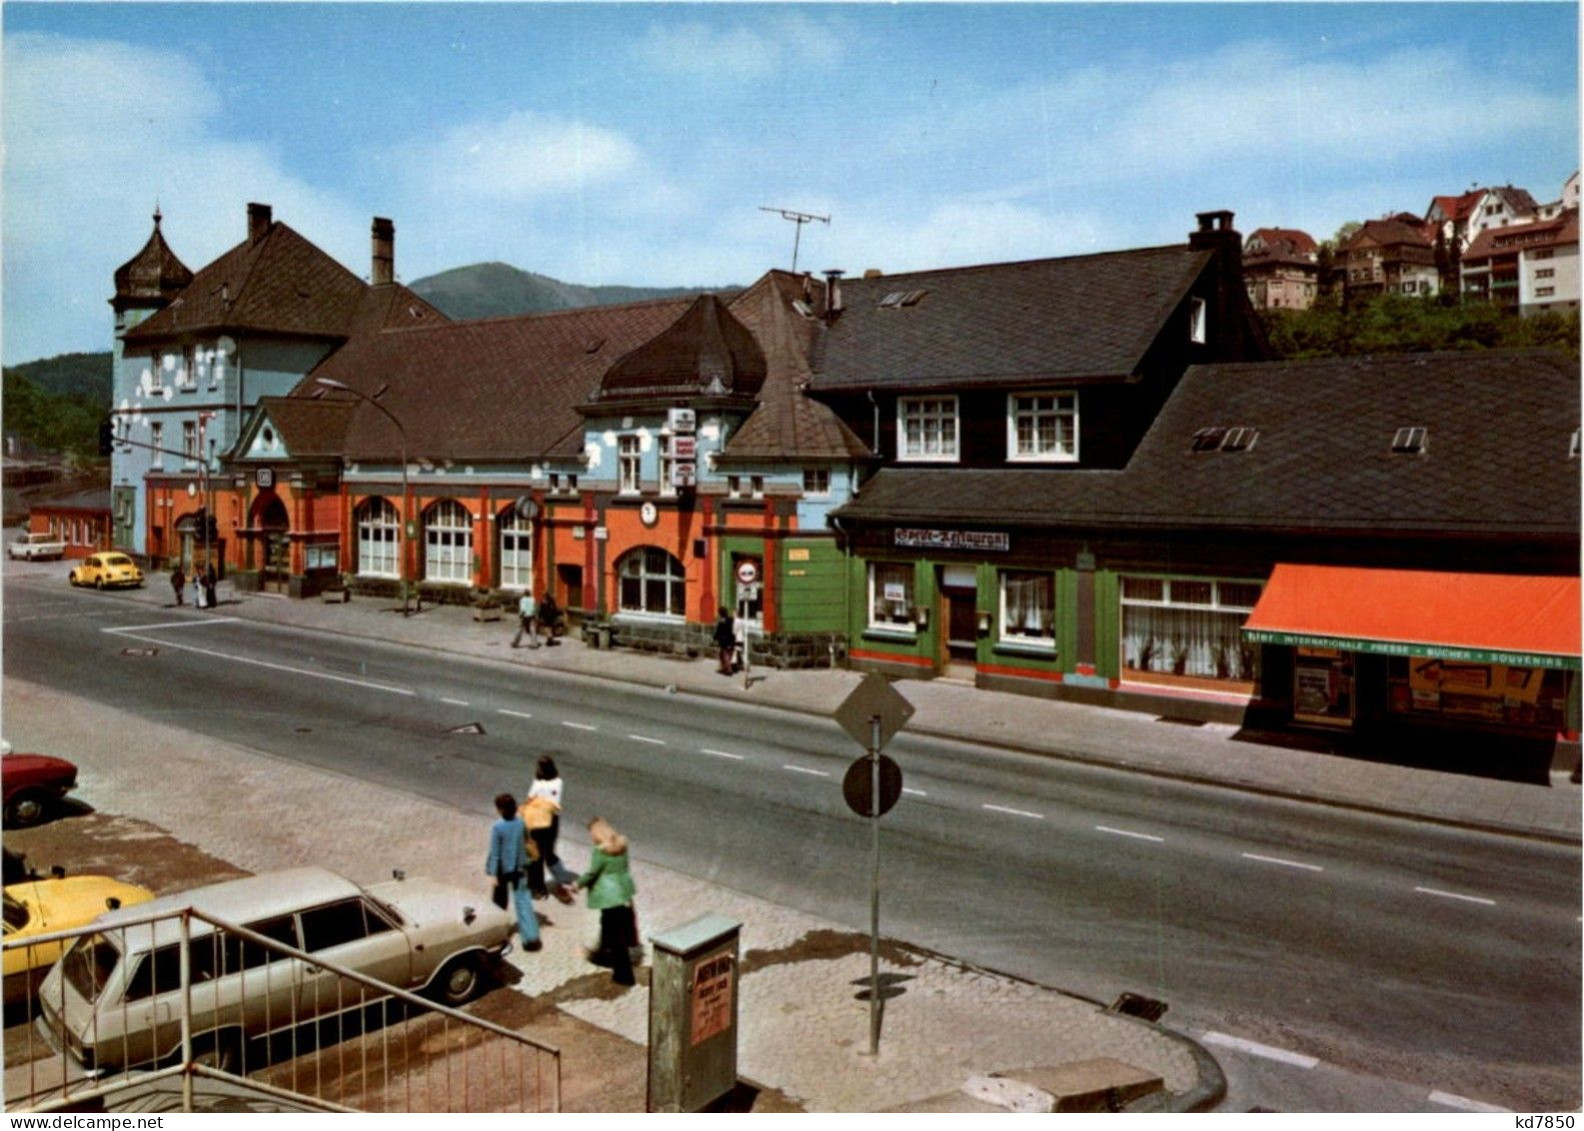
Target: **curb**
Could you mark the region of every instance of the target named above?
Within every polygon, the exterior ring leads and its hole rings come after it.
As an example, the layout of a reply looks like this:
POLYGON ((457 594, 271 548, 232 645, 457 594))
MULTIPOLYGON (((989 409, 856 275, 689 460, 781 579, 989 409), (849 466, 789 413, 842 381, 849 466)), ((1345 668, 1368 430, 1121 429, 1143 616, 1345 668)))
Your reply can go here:
MULTIPOLYGON (((1080 765, 1143 775, 1163 780, 1223 789, 1377 816, 1391 817, 1447 828, 1455 828, 1571 847, 1584 844, 1584 830, 1577 834, 1476 819, 1456 819, 1347 799, 1311 794, 1300 794, 1256 783, 1233 781, 1211 775, 1123 763, 1075 751, 1028 747, 975 735, 971 736, 935 728, 909 727, 911 733, 940 740, 969 743, 987 748, 1056 759, 1080 765)), ((666 682, 638 676, 542 668, 561 677, 590 679, 660 690, 675 688, 675 693, 740 704, 746 700, 707 689, 682 688, 666 682)), ((340 628, 285 624, 268 617, 228 613, 249 620, 287 628, 295 628, 487 661, 495 658, 438 644, 408 644, 372 634, 340 628)), ((817 718, 829 718, 827 712, 803 706, 761 702, 754 705, 817 718)), ((237 598, 235 605, 245 608, 248 602, 237 598)), ((164 602, 136 602, 162 606, 164 602)), ((505 657, 496 662, 510 663, 505 657)))

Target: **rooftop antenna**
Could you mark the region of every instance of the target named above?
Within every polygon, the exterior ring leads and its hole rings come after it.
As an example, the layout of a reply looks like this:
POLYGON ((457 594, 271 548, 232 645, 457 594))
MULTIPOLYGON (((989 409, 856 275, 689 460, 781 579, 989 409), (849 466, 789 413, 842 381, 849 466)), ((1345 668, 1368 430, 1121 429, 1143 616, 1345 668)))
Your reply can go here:
POLYGON ((795 230, 794 247, 792 262, 792 273, 796 272, 798 249, 802 226, 812 221, 819 221, 828 225, 830 221, 830 216, 823 216, 774 207, 760 206, 761 211, 779 213, 783 219, 794 222, 797 226, 795 230))

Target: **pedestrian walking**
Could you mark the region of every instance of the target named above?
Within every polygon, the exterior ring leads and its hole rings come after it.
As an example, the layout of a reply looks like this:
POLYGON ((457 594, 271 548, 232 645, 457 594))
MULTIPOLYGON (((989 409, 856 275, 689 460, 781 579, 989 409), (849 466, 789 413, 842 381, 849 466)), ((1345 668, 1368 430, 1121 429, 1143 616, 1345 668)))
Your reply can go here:
POLYGON ((193 592, 193 603, 195 607, 203 608, 203 592, 201 573, 195 563, 195 569, 190 579, 193 592))
POLYGON ((740 616, 734 620, 734 646, 733 671, 740 670, 748 662, 747 651, 747 619, 740 616))
POLYGON ((563 783, 553 758, 544 754, 537 761, 535 774, 524 809, 530 839, 538 850, 536 867, 530 867, 530 882, 537 899, 552 893, 562 903, 572 903, 572 897, 566 886, 575 881, 575 874, 565 867, 556 850, 562 801, 563 783))
POLYGON ((722 605, 719 609, 719 618, 715 627, 713 638, 718 650, 720 674, 732 675, 736 645, 736 635, 734 619, 728 607, 722 605))
POLYGON ((217 573, 212 559, 206 566, 203 576, 203 583, 206 607, 213 609, 217 603, 217 573))
POLYGON ((184 606, 184 590, 186 579, 179 563, 173 568, 170 578, 177 606, 184 606))
POLYGON ((545 633, 547 645, 553 646, 559 643, 556 639, 557 630, 560 626, 561 612, 551 592, 547 591, 539 607, 539 623, 545 633))
POLYGON ((525 634, 528 638, 530 649, 539 648, 538 627, 537 620, 539 611, 538 606, 530 590, 525 590, 519 600, 518 606, 519 626, 511 644, 511 648, 517 648, 525 634))
POLYGON ((494 798, 499 818, 492 827, 489 852, 486 863, 486 872, 494 881, 493 900, 505 910, 509 898, 517 920, 518 931, 525 951, 538 951, 541 947, 538 924, 527 882, 528 858, 524 823, 517 813, 517 803, 511 794, 503 793, 494 798))
POLYGON ((593 848, 589 869, 576 880, 575 886, 588 892, 587 907, 600 912, 599 940, 596 948, 587 954, 592 963, 612 969, 613 983, 628 986, 636 984, 630 951, 638 942, 633 899, 636 889, 630 873, 627 840, 602 818, 596 816, 587 823, 593 848))

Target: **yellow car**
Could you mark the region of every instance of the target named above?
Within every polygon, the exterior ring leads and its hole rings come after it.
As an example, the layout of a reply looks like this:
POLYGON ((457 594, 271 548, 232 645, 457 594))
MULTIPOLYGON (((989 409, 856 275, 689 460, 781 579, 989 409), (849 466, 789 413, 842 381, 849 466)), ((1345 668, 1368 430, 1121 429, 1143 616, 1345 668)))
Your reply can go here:
POLYGON ((141 587, 144 583, 144 576, 141 570, 127 555, 119 553, 99 553, 85 558, 80 565, 70 571, 69 579, 72 586, 92 586, 98 589, 110 587, 141 587))
POLYGON ((4 1001, 7 1006, 28 999, 63 952, 63 942, 57 941, 32 946, 22 945, 27 938, 86 925, 108 910, 146 902, 155 897, 151 890, 102 876, 83 876, 39 878, 8 885, 3 889, 5 950, 3 955, 4 1001))

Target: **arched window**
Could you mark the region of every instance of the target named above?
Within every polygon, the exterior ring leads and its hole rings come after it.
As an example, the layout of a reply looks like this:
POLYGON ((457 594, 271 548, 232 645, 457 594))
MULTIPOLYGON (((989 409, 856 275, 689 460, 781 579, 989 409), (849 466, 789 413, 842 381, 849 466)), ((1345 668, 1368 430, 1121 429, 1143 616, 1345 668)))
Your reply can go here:
POLYGON ((502 512, 498 518, 500 576, 499 585, 503 588, 518 588, 531 591, 533 586, 532 565, 532 521, 521 517, 514 506, 502 512))
POLYGON ((621 611, 629 612, 679 616, 685 616, 686 589, 684 567, 679 560, 663 550, 653 547, 641 547, 631 551, 620 560, 617 567, 621 611))
POLYGON ((361 576, 399 577, 398 554, 400 521, 397 510, 389 500, 382 497, 375 497, 367 500, 357 508, 355 519, 358 543, 357 571, 361 576))
POLYGON ((425 579, 429 581, 467 584, 471 582, 472 532, 472 518, 466 508, 454 500, 446 499, 434 504, 425 514, 425 579))

